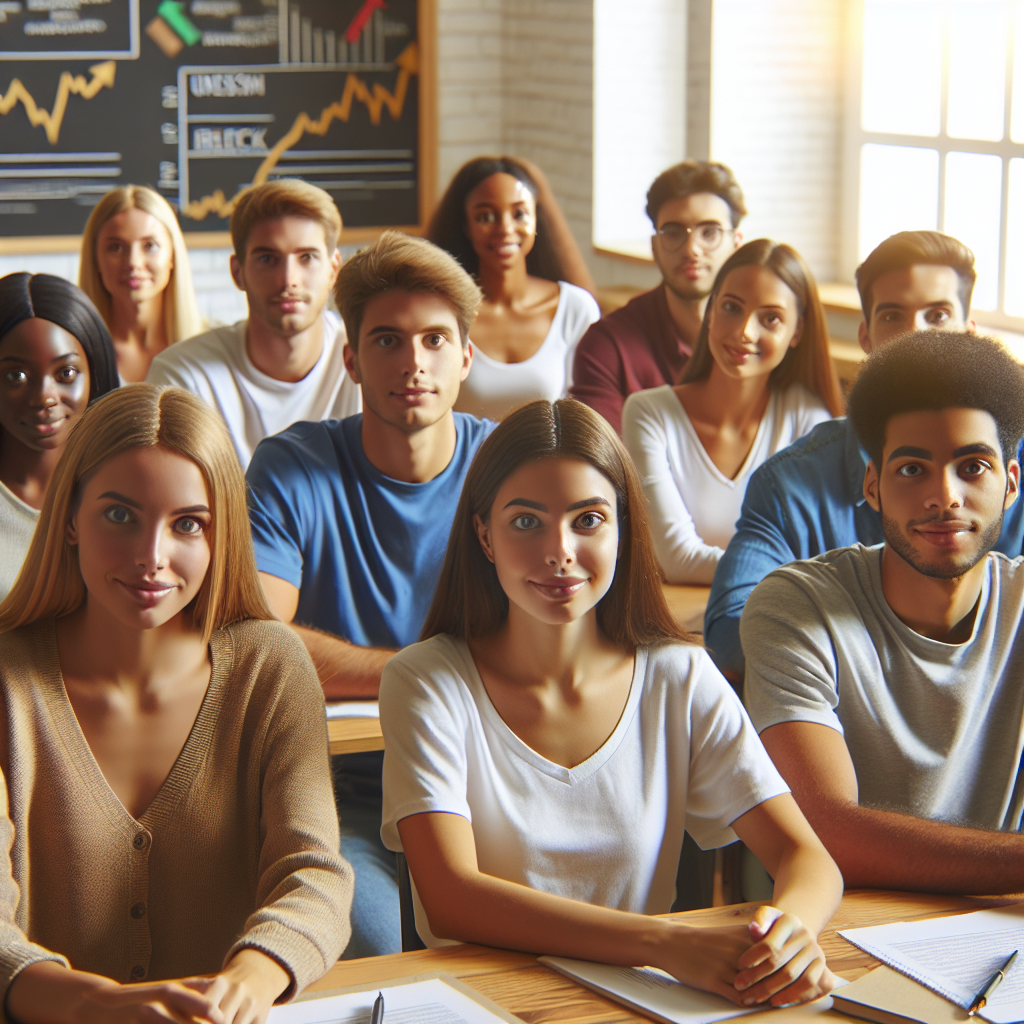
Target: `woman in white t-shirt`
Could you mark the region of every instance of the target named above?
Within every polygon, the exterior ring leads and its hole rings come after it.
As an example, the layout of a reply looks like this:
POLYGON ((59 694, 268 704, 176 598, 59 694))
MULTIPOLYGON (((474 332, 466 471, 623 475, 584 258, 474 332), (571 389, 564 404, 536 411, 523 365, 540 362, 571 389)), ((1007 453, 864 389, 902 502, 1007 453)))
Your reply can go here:
POLYGON ((516 159, 480 157, 469 162, 456 173, 428 227, 427 238, 454 255, 479 284, 485 296, 472 329, 474 360, 468 377, 461 387, 455 410, 497 420, 516 407, 537 398, 558 399, 569 392, 575 348, 588 327, 602 315, 592 293, 594 284, 545 178, 536 166, 516 159))
POLYGON ((749 478, 761 463, 811 430, 817 424, 842 413, 842 399, 829 351, 826 321, 813 277, 801 257, 791 247, 761 238, 736 250, 717 275, 694 352, 683 371, 681 384, 636 393, 627 400, 623 413, 623 438, 637 466, 650 506, 655 549, 663 571, 669 583, 709 584, 736 526, 749 478))
POLYGON ((833 913, 843 891, 840 873, 800 812, 731 689, 700 646, 674 624, 661 591, 638 479, 622 443, 597 413, 572 400, 534 402, 512 413, 484 442, 467 476, 424 638, 393 657, 384 670, 380 694, 385 753, 382 839, 389 848, 405 852, 414 882, 418 934, 431 946, 453 939, 622 965, 661 967, 685 982, 744 1003, 788 1004, 818 997, 835 984, 814 938, 833 913), (707 849, 742 838, 775 878, 774 903, 730 928, 703 928, 655 916, 671 908, 684 828, 707 849))

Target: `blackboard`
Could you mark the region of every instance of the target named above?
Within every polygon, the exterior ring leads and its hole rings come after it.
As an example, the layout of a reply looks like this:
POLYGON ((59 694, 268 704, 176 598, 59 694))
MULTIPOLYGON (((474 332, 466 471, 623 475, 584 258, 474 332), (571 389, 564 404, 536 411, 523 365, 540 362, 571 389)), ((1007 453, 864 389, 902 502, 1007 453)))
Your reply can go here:
POLYGON ((96 201, 115 184, 149 184, 173 204, 185 232, 223 233, 239 190, 254 181, 296 176, 324 187, 338 203, 349 238, 388 226, 422 226, 434 186, 433 10, 431 0, 0 0, 0 239, 79 236, 96 201))

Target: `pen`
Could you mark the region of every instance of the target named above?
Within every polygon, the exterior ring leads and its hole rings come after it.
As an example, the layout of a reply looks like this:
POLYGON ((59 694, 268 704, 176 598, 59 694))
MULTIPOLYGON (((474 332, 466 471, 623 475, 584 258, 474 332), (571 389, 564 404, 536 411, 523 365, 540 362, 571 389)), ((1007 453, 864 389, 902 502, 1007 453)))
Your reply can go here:
MULTIPOLYGON (((967 1012, 969 1016, 974 1016, 985 1006, 990 998, 1002 982, 1018 955, 1018 951, 1014 951, 988 981, 980 993, 976 996, 967 1012)), ((372 1024, 378 1024, 375 1020, 372 1024)))
POLYGON ((379 992, 372 1009, 370 1024, 383 1024, 384 1014, 384 1002, 382 993, 379 992))

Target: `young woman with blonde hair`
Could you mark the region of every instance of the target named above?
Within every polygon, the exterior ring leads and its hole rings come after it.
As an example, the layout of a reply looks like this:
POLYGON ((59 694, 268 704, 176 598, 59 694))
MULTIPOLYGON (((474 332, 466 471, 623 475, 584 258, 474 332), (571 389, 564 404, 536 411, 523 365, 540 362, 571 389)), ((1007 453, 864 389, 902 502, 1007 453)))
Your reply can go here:
POLYGON ((352 892, 351 868, 341 859, 324 732, 322 694, 313 665, 291 630, 273 619, 258 581, 248 528, 244 483, 226 427, 200 400, 181 391, 140 384, 119 388, 87 411, 65 447, 22 573, 0 608, 0 839, 0 993, 9 1016, 22 1023, 201 1019, 216 1024, 260 1024, 274 1001, 290 997, 327 970, 345 945, 352 892))
POLYGON ((711 584, 715 568, 735 530, 749 478, 763 461, 809 432, 816 424, 842 414, 842 399, 829 351, 827 324, 813 275, 793 248, 764 238, 743 245, 722 265, 709 296, 697 343, 677 386, 666 385, 630 395, 623 409, 623 438, 637 466, 651 507, 653 537, 660 565, 669 583, 711 584))
POLYGON ((834 983, 815 938, 837 907, 843 886, 839 872, 803 817, 756 735, 738 699, 700 646, 676 627, 664 601, 637 475, 619 438, 599 415, 577 401, 537 401, 509 414, 482 445, 466 479, 422 642, 397 653, 385 667, 379 695, 385 741, 383 839, 390 849, 405 851, 417 896, 416 927, 428 946, 455 940, 630 966, 651 965, 743 1005, 800 1003, 827 992, 834 983), (707 928, 659 917, 672 906, 684 829, 708 849, 742 838, 775 876, 774 901, 731 928, 707 928))
POLYGON ((143 381, 153 357, 169 345, 201 333, 203 324, 197 307, 187 249, 174 210, 157 192, 145 186, 127 185, 112 189, 94 208, 83 233, 78 283, 98 308, 113 337, 121 376, 125 381, 143 381))

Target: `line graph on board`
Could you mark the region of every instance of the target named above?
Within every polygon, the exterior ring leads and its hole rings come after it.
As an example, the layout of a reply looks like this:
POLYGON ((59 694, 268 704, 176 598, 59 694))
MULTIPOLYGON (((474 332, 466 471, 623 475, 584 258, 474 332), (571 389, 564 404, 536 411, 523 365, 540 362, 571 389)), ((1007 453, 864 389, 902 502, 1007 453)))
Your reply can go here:
MULTIPOLYGON (((180 207, 183 216, 200 222, 211 214, 221 218, 229 217, 238 200, 239 192, 228 198, 221 188, 194 200, 188 195, 190 159, 261 159, 250 181, 257 185, 269 179, 294 152, 294 147, 308 136, 324 138, 334 125, 350 122, 355 103, 365 108, 371 126, 380 126, 385 109, 393 122, 399 122, 405 107, 412 77, 418 74, 418 48, 415 42, 408 44, 393 63, 398 74, 392 91, 379 81, 370 85, 360 75, 316 65, 246 68, 246 75, 259 74, 263 79, 251 85, 251 90, 266 96, 274 91, 273 81, 287 74, 292 90, 305 97, 311 93, 303 87, 296 89, 295 76, 333 74, 345 78, 339 99, 322 108, 317 117, 300 110, 288 130, 270 148, 263 148, 266 129, 255 128, 259 114, 248 117, 243 113, 189 114, 188 99, 207 90, 205 80, 191 80, 198 70, 184 67, 179 70, 179 95, 185 99, 181 109, 183 149, 180 207), (203 118, 205 122, 219 117, 233 123, 230 146, 225 146, 226 132, 214 137, 207 128, 194 130, 189 145, 189 125, 203 118)), ((328 191, 413 189, 413 179, 393 176, 411 171, 410 151, 394 148, 374 150, 311 150, 296 154, 307 162, 302 166, 292 163, 275 176, 306 176, 328 191), (321 175, 370 172, 392 176, 373 181, 353 179, 326 181, 321 175), (364 160, 371 155, 377 162, 369 166, 364 160)), ((215 69, 221 77, 241 73, 240 69, 215 69)))
POLYGON ((111 60, 89 67, 92 77, 88 82, 83 75, 73 75, 66 70, 61 73, 53 106, 50 111, 43 109, 18 77, 12 80, 6 93, 0 96, 0 116, 10 114, 20 102, 32 127, 43 126, 49 145, 57 145, 70 96, 76 95, 87 101, 93 98, 104 88, 113 89, 117 66, 115 61, 111 60))

